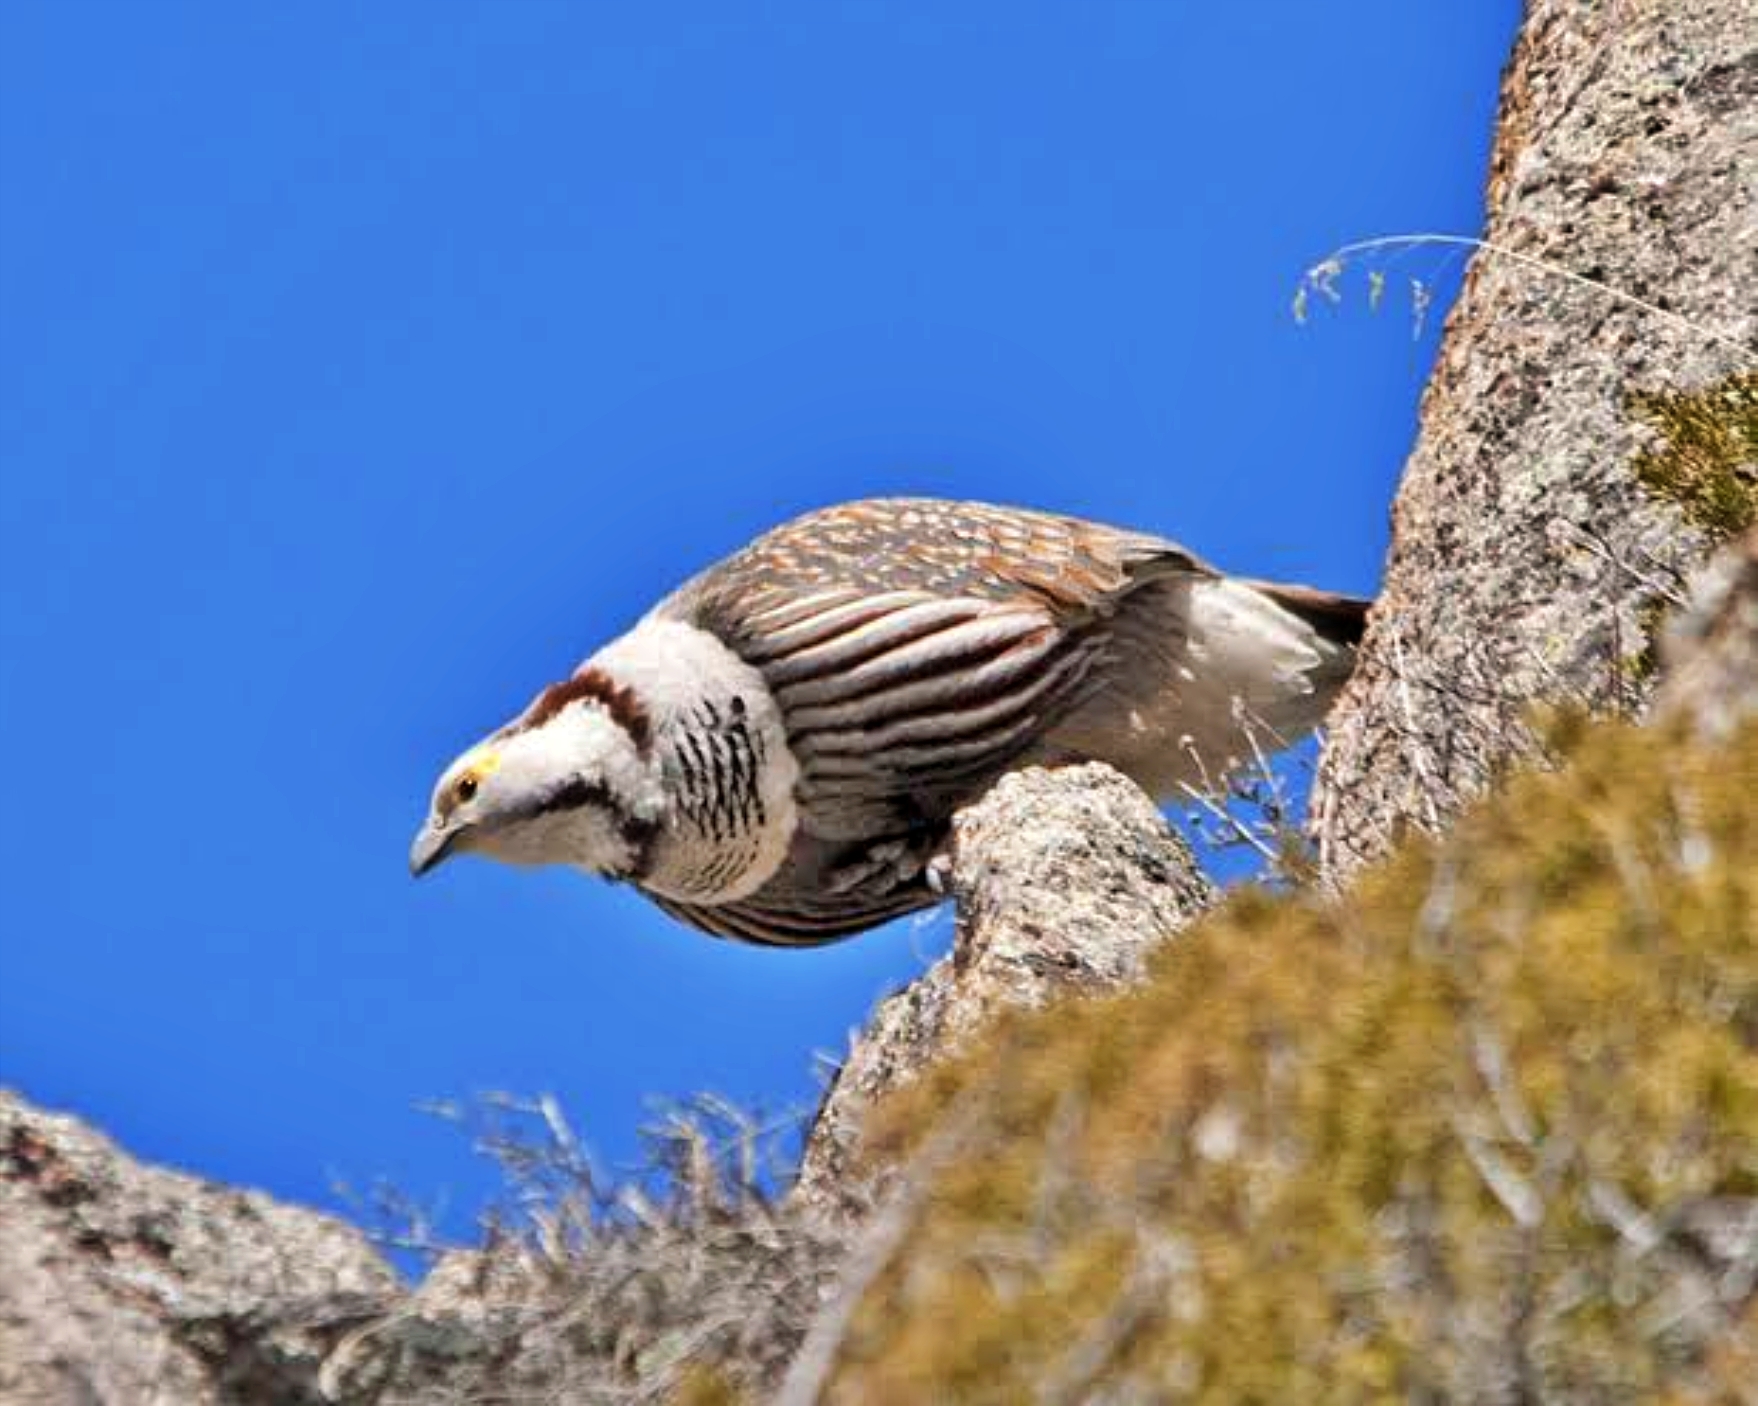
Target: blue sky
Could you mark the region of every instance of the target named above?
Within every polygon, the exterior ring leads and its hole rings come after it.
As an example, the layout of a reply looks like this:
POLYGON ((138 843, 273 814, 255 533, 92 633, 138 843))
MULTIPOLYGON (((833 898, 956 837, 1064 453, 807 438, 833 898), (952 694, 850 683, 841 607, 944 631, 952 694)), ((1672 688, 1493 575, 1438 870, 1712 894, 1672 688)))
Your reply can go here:
MULTIPOLYGON (((1343 241, 1395 230, 1477 231, 1498 76, 1517 22, 1517 0, 1248 5, 951 3, 187 5, 13 0, 0 8, 0 727, 9 754, 0 828, 0 1082, 90 1118, 143 1155, 327 1205, 330 1177, 391 1179, 464 1221, 493 1185, 460 1136, 413 1110, 419 1099, 553 1090, 608 1162, 634 1157, 649 1098, 707 1089, 772 1108, 813 1099, 815 1051, 836 1051, 876 998, 945 947, 944 918, 801 954, 723 945, 674 925, 625 890, 465 861, 413 885, 404 858, 437 767, 697 568, 783 516, 841 498, 902 491, 1030 503, 1154 529, 1249 573, 1371 592, 1435 330, 1413 339, 1406 305, 1369 313, 1363 291, 1299 329, 1288 310, 1300 270, 1343 241)), ((1435 254, 1392 267, 1449 285, 1457 265, 1435 254)))

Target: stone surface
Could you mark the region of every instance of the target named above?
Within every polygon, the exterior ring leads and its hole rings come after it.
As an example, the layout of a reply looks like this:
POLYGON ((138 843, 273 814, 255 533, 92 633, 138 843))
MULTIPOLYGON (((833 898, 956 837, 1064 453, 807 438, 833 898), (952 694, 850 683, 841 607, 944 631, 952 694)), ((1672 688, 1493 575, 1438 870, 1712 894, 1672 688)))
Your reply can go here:
POLYGON ((139 1164, 74 1119, 43 1113, 0 1090, 0 1401, 10 1406, 134 1406, 155 1402, 188 1406, 250 1406, 317 1403, 317 1370, 331 1347, 399 1289, 396 1278, 358 1231, 334 1219, 269 1198, 139 1164))
POLYGON ((555 1257, 513 1239, 448 1255, 414 1291, 406 1287, 355 1228, 319 1213, 139 1163, 75 1119, 43 1112, 0 1091, 0 1403, 9 1406, 387 1406, 494 1400, 566 1401, 577 1406, 664 1399, 694 1365, 715 1365, 733 1385, 758 1387, 778 1375, 829 1288, 841 1242, 807 1215, 782 1216, 754 1200, 622 1223, 555 1257))
POLYGON ((916 981, 882 1002, 851 1050, 826 1098, 808 1143, 797 1193, 811 1203, 841 1210, 857 1210, 872 1192, 852 1177, 849 1163, 863 1115, 876 1099, 959 1047, 959 1043, 1004 1008, 1038 1006, 1061 996, 1114 989, 1140 977, 1147 956, 1209 905, 1214 894, 1187 847, 1141 791, 1114 770, 1097 764, 1052 771, 1034 768, 1007 776, 957 819, 949 887, 958 907, 954 950, 916 981))
POLYGON ((1676 507, 1643 489, 1633 459, 1653 437, 1629 408, 1633 392, 1712 386, 1758 357, 1758 33, 1749 0, 1533 0, 1506 75, 1488 194, 1487 240, 1655 304, 1652 312, 1506 257, 1478 254, 1450 317, 1394 511, 1392 550, 1357 675, 1333 713, 1314 803, 1315 828, 1328 866, 1339 873, 1382 851, 1401 827, 1442 825, 1522 746, 1524 709, 1531 699, 1569 697, 1601 710, 1639 711, 1652 684, 1639 666, 1655 609, 1705 557, 1711 545, 1676 507))

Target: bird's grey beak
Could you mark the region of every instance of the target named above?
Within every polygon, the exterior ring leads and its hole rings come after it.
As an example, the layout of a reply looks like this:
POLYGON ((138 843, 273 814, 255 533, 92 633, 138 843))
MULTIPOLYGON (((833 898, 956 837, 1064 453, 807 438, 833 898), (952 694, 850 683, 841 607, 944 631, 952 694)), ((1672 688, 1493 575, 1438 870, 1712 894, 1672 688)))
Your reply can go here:
POLYGON ((449 829, 430 821, 422 826, 411 846, 409 861, 411 876, 420 877, 441 863, 451 852, 460 832, 456 829, 449 829))

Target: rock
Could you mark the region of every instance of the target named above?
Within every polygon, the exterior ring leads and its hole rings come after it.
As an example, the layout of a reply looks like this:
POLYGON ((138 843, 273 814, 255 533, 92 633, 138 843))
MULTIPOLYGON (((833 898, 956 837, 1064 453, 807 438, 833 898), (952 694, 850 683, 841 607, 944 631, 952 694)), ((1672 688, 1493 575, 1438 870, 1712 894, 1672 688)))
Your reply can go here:
POLYGON ((1654 618, 1714 545, 1703 516, 1642 475, 1642 453, 1657 443, 1633 396, 1717 387, 1752 360, 1758 337, 1758 258, 1751 185, 1758 166, 1758 35, 1749 0, 1620 5, 1533 0, 1507 71, 1488 194, 1488 240, 1528 260, 1540 260, 1654 305, 1647 309, 1505 256, 1479 254, 1451 316, 1422 408, 1420 435, 1395 503, 1391 555, 1356 677, 1333 712, 1312 811, 1324 861, 1339 873, 1381 852, 1401 827, 1438 828, 1522 749, 1524 709, 1532 699, 1573 698, 1598 711, 1640 711, 1653 685, 1642 664, 1654 618))
POLYGON ((761 1203, 712 1207, 609 1227, 556 1258, 512 1237, 446 1256, 417 1289, 407 1289, 355 1228, 316 1212, 138 1163, 75 1119, 42 1112, 0 1091, 0 1401, 7 1406, 375 1406, 448 1400, 564 1400, 577 1406, 659 1399, 697 1366, 713 1367, 733 1387, 754 1389, 778 1376, 829 1285, 841 1243, 807 1215, 783 1216, 761 1203))
POLYGON ((1094 764, 1053 771, 1034 768, 1008 775, 957 819, 949 887, 958 907, 954 950, 915 982, 882 1002, 840 1069, 808 1139, 797 1195, 828 1210, 859 1210, 873 1192, 854 1175, 851 1156, 863 1116, 875 1100, 949 1054, 1002 1009, 1040 1006, 1063 995, 1112 990, 1141 978, 1148 955, 1212 903, 1213 892, 1188 849, 1138 787, 1107 766, 1094 764))
POLYGON ((0 1090, 0 1400, 11 1406, 128 1406, 155 1401, 190 1406, 316 1406, 318 1368, 333 1344, 400 1290, 396 1277, 358 1231, 332 1218, 262 1196, 139 1164, 74 1119, 41 1112, 0 1090))
POLYGON ((1662 638, 1663 680, 1656 706, 1657 717, 1683 716, 1705 739, 1726 740, 1741 722, 1758 712, 1758 526, 1716 555, 1695 583, 1689 604, 1668 626, 1662 638))

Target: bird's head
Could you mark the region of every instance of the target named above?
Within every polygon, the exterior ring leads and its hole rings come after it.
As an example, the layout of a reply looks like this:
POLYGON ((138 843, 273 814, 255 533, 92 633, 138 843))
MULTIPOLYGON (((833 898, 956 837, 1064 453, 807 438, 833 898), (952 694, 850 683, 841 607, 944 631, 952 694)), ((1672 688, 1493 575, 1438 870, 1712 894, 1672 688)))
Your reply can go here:
POLYGON ((472 852, 517 865, 572 864, 614 879, 638 878, 664 813, 664 793, 659 766, 651 755, 647 719, 632 697, 602 675, 588 672, 545 690, 519 718, 463 754, 446 768, 435 788, 429 815, 412 844, 409 867, 418 877, 454 854, 472 852))

